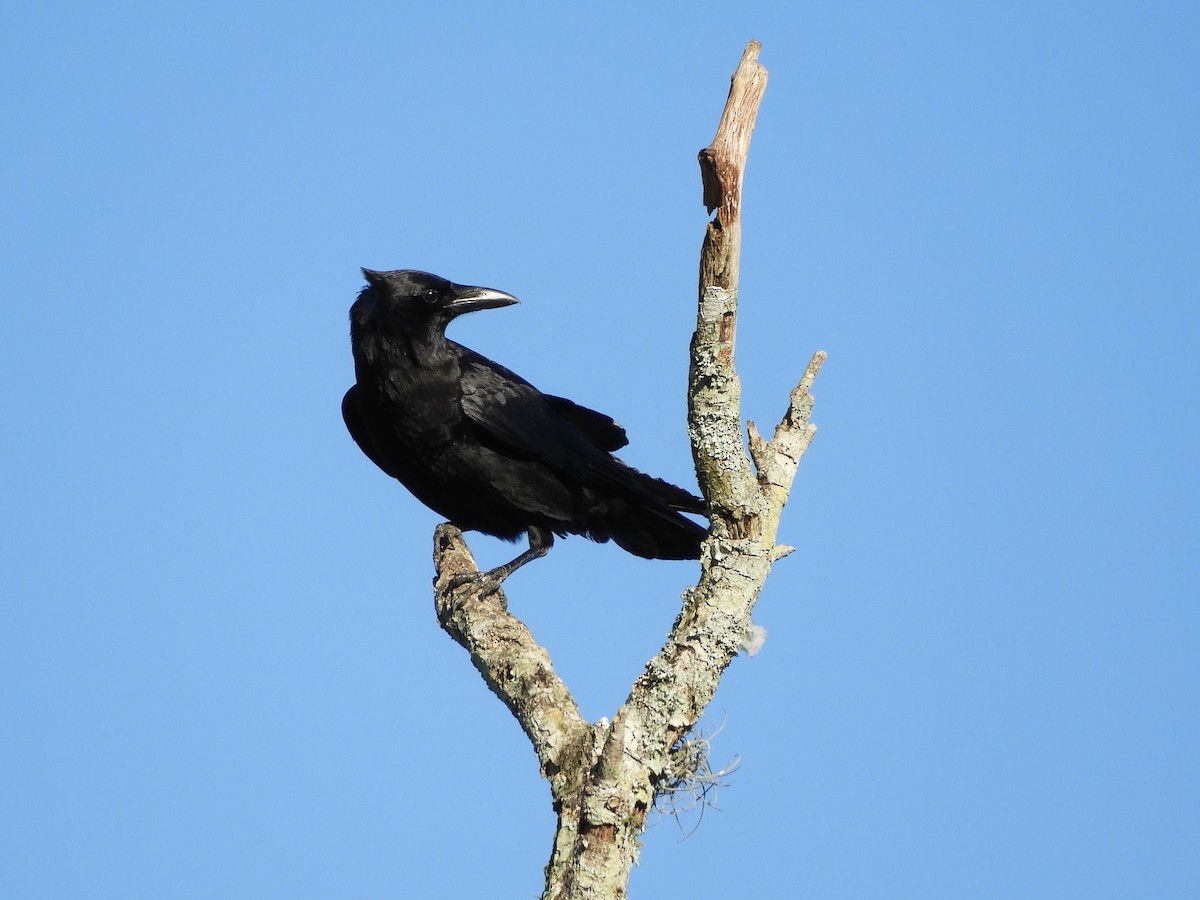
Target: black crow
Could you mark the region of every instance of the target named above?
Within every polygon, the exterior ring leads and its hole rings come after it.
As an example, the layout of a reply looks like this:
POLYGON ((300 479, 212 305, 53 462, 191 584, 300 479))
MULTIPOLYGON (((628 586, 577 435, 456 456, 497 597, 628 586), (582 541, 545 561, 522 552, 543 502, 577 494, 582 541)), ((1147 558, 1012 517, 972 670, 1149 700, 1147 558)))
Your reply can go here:
POLYGON ((555 535, 580 534, 601 542, 611 539, 627 551, 645 558, 696 559, 707 530, 679 512, 706 513, 705 501, 680 488, 637 471, 611 454, 627 444, 626 431, 611 418, 561 397, 544 394, 510 370, 446 338, 449 321, 462 313, 517 304, 514 296, 497 290, 459 285, 432 274, 409 270, 382 272, 363 269, 367 284, 349 311, 356 382, 343 397, 342 414, 353 440, 379 468, 405 485, 420 501, 458 527, 514 541, 526 532, 530 547, 510 562, 486 574, 497 584, 525 563, 548 553, 555 535))

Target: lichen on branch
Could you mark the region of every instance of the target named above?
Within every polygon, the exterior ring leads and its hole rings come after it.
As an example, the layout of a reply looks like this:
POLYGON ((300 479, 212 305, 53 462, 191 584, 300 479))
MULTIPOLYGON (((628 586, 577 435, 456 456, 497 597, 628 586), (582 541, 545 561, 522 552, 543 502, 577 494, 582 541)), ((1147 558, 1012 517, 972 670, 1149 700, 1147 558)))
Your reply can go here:
POLYGON ((701 255, 696 331, 691 344, 688 392, 688 428, 701 489, 708 503, 712 528, 702 550, 699 582, 684 593, 682 608, 661 650, 649 661, 614 718, 586 723, 569 691, 528 629, 509 612, 503 590, 470 579, 479 572, 458 528, 443 524, 435 534, 435 603, 440 625, 466 650, 488 686, 515 715, 530 740, 550 785, 559 824, 546 874, 545 898, 625 898, 629 873, 639 853, 638 837, 658 794, 679 784, 679 749, 713 697, 723 672, 741 649, 762 643, 750 617, 773 562, 792 550, 775 544, 778 525, 798 464, 813 439, 811 386, 826 356, 820 351, 812 357, 769 441, 749 422, 749 458, 743 440, 739 382, 735 366, 742 190, 750 140, 767 81, 767 71, 758 63, 759 43, 750 42, 732 79, 730 91, 714 141, 700 153, 704 203, 710 214, 701 255))

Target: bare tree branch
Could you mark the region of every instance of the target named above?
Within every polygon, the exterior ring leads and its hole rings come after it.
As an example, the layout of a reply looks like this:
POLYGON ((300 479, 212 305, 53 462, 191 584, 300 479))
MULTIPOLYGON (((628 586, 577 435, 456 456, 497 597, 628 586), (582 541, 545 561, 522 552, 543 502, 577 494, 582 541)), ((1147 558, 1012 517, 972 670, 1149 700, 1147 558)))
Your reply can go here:
POLYGON ((460 530, 446 523, 435 530, 435 604, 439 622, 451 637, 467 650, 486 683, 514 714, 534 746, 544 773, 553 774, 562 767, 562 755, 589 729, 565 683, 555 674, 547 651, 537 643, 526 626, 507 611, 507 601, 502 589, 480 595, 477 584, 467 583, 456 591, 449 588, 458 576, 478 574, 478 569, 460 530))
POLYGON ((638 839, 657 795, 680 775, 672 770, 672 750, 693 729, 716 691, 721 675, 751 635, 751 613, 773 561, 792 549, 774 545, 779 519, 800 460, 813 439, 811 385, 826 356, 815 353, 769 442, 749 423, 750 459, 743 444, 739 381, 734 367, 742 184, 751 137, 768 76, 758 61, 759 43, 750 42, 732 79, 729 96, 714 141, 699 154, 706 208, 717 213, 708 224, 701 256, 697 325, 691 348, 688 426, 700 485, 710 508, 711 530, 702 550, 700 581, 685 593, 683 607, 662 649, 647 665, 612 722, 585 723, 571 695, 526 627, 508 612, 504 593, 461 578, 479 573, 459 530, 447 524, 435 533, 435 603, 440 624, 467 651, 489 687, 505 702, 529 737, 551 787, 559 824, 546 874, 545 898, 624 898, 630 870, 638 855, 638 839))

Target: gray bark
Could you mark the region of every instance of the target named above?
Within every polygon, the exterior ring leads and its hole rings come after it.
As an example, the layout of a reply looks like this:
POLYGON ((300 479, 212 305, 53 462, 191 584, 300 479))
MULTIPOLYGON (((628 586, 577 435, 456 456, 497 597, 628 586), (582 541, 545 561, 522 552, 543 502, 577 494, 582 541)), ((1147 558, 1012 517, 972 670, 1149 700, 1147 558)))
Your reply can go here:
POLYGON ((554 672, 549 656, 523 624, 509 613, 502 590, 482 595, 470 585, 451 590, 456 575, 479 572, 458 528, 442 524, 435 533, 435 604, 440 625, 466 650, 491 690, 508 706, 529 738, 550 786, 558 821, 543 897, 551 900, 609 900, 626 897, 626 884, 639 850, 638 839, 658 793, 679 775, 672 768, 672 749, 692 730, 714 695, 721 675, 750 635, 752 610, 773 561, 791 550, 774 544, 779 521, 799 461, 813 438, 810 387, 825 357, 814 355, 770 441, 749 422, 750 459, 745 452, 741 428, 740 387, 734 365, 742 182, 751 135, 768 76, 757 60, 759 43, 750 43, 733 77, 729 96, 714 142, 700 154, 706 208, 717 213, 708 225, 701 257, 697 325, 691 348, 688 425, 699 481, 711 511, 711 533, 703 548, 699 583, 686 593, 681 611, 665 644, 633 685, 627 700, 612 719, 585 722, 568 688, 554 672))

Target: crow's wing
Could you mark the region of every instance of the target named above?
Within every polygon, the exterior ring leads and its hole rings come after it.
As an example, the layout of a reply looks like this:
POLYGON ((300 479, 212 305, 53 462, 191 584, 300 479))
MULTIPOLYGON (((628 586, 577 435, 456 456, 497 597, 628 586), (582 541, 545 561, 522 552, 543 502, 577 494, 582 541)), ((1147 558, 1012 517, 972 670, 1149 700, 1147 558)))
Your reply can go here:
POLYGON ((623 429, 607 416, 558 397, 545 395, 508 369, 470 351, 464 351, 460 377, 463 410, 479 432, 481 440, 504 453, 542 462, 581 485, 587 484, 641 497, 654 508, 705 512, 704 502, 685 490, 642 473, 608 453, 628 443, 623 429))
POLYGON ((577 404, 568 399, 550 395, 542 395, 556 413, 568 421, 580 431, 599 449, 610 452, 620 449, 628 444, 628 439, 624 428, 607 415, 577 404))
POLYGON ((529 451, 537 448, 529 444, 554 438, 575 444, 574 436, 563 435, 564 425, 598 449, 609 453, 627 445, 628 439, 624 428, 607 415, 575 403, 567 398, 544 394, 510 370, 466 348, 459 347, 461 358, 460 384, 462 391, 464 412, 475 422, 516 447, 529 451))
POLYGON ((483 443, 514 458, 536 460, 581 483, 585 474, 585 456, 596 454, 607 455, 590 439, 588 433, 560 414, 548 398, 523 379, 503 367, 468 350, 461 360, 460 383, 462 408, 483 443))

